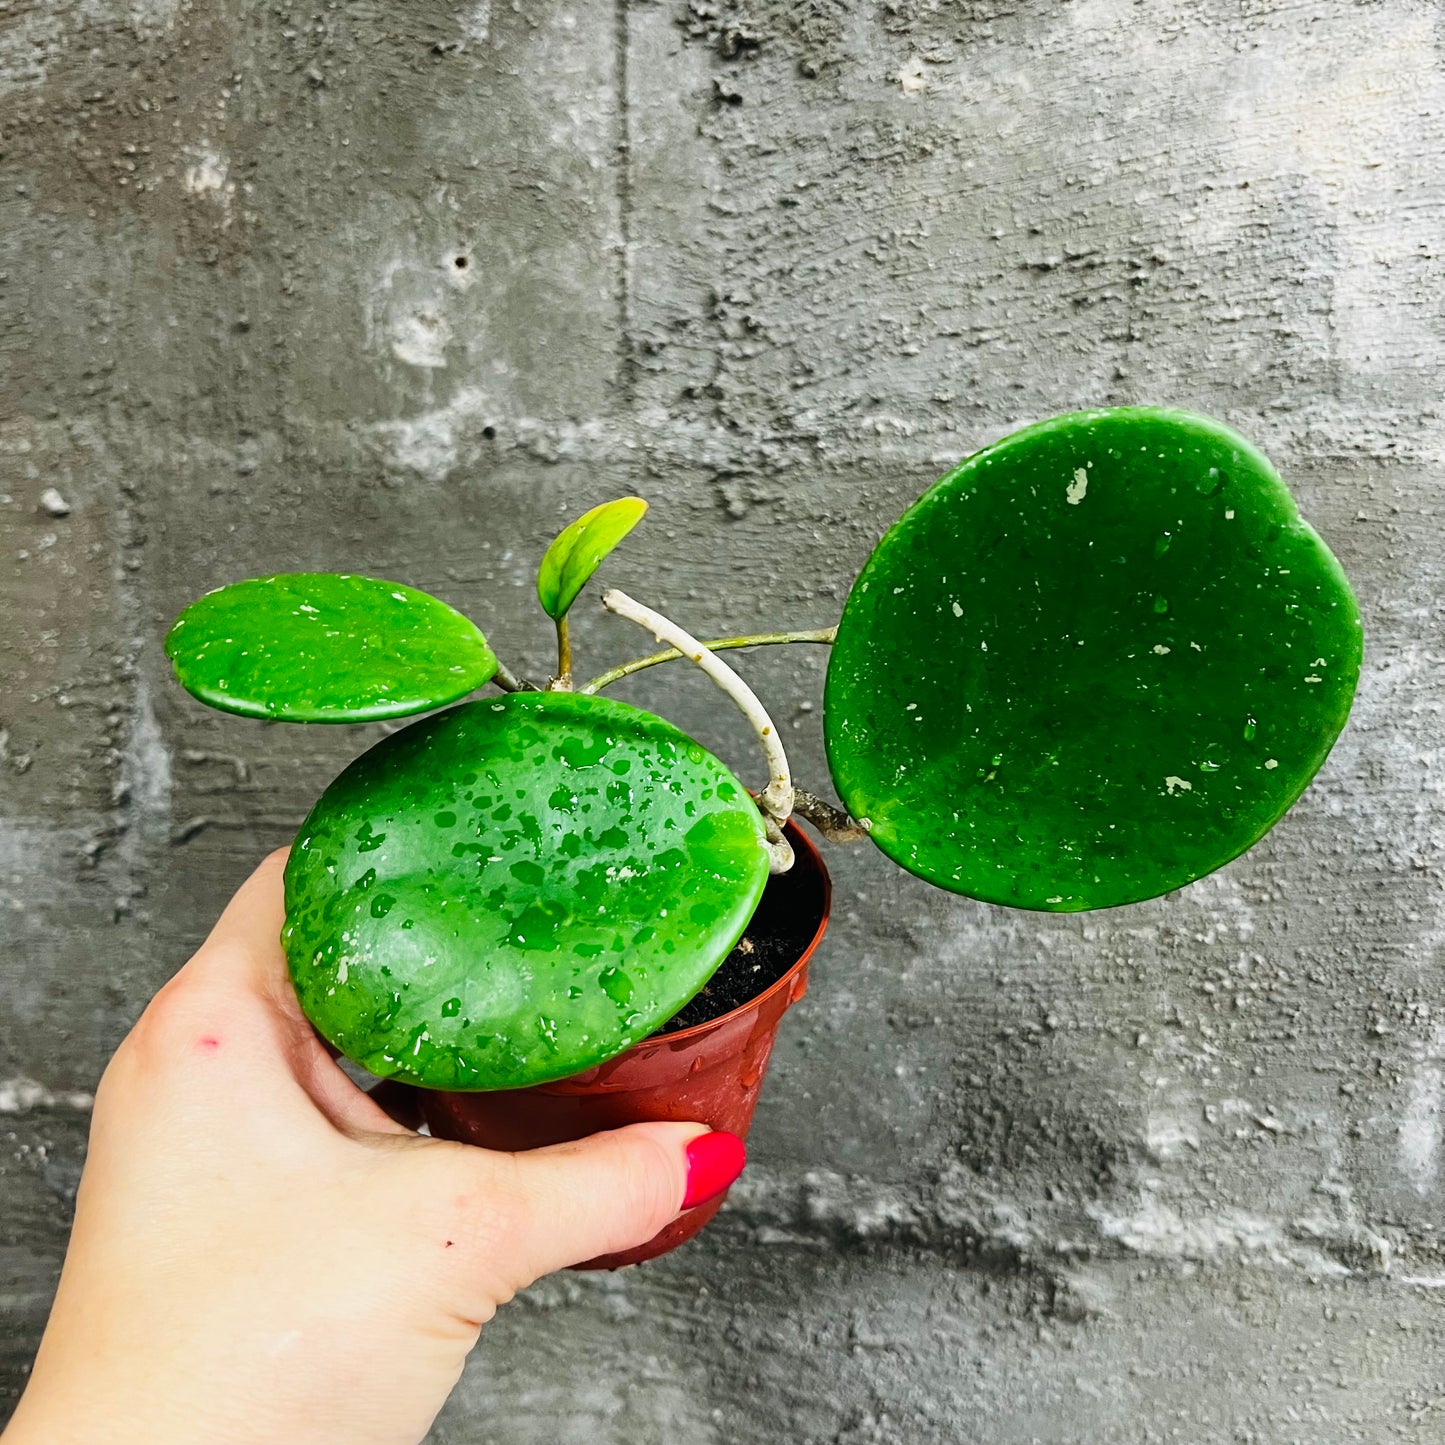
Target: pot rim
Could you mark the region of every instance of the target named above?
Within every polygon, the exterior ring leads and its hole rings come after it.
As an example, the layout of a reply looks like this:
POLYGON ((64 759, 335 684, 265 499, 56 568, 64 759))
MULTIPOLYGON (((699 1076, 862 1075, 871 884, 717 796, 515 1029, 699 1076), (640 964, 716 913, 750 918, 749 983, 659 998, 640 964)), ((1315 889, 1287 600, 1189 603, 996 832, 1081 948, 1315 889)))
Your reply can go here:
POLYGON ((832 880, 821 853, 811 838, 790 818, 784 829, 796 836, 790 840, 796 849, 799 840, 817 866, 823 885, 822 911, 818 927, 795 961, 786 972, 760 993, 724 1014, 666 1035, 654 1033, 638 1043, 646 1043, 663 1038, 670 1044, 691 1039, 704 1031, 714 1029, 750 1009, 778 991, 793 978, 799 968, 807 962, 816 950, 827 930, 831 914, 832 880))
POLYGON ((668 1034, 654 1033, 639 1041, 623 1053, 579 1073, 529 1087, 538 1092, 570 1092, 575 1088, 577 1079, 594 1070, 625 1058, 633 1051, 664 1042, 669 1048, 688 1043, 740 1017, 791 984, 819 946, 828 927, 831 915, 832 879, 821 852, 815 843, 791 817, 783 828, 795 850, 800 847, 815 863, 822 882, 822 907, 820 921, 814 933, 793 964, 767 988, 725 1014, 668 1034))

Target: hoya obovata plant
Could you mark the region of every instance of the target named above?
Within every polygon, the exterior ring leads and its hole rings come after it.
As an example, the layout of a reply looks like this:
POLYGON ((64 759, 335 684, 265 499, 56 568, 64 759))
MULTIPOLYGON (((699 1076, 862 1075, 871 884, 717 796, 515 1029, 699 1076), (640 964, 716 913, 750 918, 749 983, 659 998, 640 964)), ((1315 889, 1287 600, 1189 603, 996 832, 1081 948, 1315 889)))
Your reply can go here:
POLYGON ((782 826, 795 810, 833 839, 864 838, 930 884, 994 904, 1065 912, 1133 903, 1182 887, 1247 850, 1286 812, 1324 760, 1347 717, 1362 657, 1359 613, 1343 572, 1261 452, 1219 423, 1184 412, 1137 408, 1069 414, 1022 430, 966 459, 927 491, 881 539, 855 582, 836 627, 702 641, 618 591, 603 594, 605 608, 648 629, 668 650, 575 684, 567 614, 598 565, 643 517, 647 504, 633 497, 601 505, 562 531, 541 562, 537 596, 558 630, 558 672, 545 688, 530 688, 499 662, 482 631, 442 601, 398 583, 316 572, 257 578, 211 592, 181 613, 165 644, 181 683, 200 700, 229 712, 287 722, 355 723, 430 712, 493 683, 498 692, 448 707, 385 738, 342 771, 302 823, 286 869, 284 947, 302 1007, 325 1039, 372 1074, 450 1091, 516 1088, 568 1076, 617 1055, 653 1032, 701 989, 742 935, 769 877, 792 863, 782 826), (799 641, 831 643, 822 715, 829 769, 846 814, 797 789, 767 710, 718 654, 730 648, 799 641), (749 717, 768 760, 768 778, 753 797, 727 766, 665 719, 601 694, 623 675, 683 655, 705 669, 749 717))

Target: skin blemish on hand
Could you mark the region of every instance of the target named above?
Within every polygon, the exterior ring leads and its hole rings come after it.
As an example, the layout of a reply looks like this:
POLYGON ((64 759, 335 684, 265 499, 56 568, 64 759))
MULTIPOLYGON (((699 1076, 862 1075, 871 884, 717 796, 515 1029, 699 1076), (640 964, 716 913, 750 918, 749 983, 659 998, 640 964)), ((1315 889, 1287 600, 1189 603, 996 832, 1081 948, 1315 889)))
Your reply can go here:
POLYGON ((208 1034, 197 1039, 196 1046, 198 1050, 209 1053, 220 1049, 220 1039, 208 1034))

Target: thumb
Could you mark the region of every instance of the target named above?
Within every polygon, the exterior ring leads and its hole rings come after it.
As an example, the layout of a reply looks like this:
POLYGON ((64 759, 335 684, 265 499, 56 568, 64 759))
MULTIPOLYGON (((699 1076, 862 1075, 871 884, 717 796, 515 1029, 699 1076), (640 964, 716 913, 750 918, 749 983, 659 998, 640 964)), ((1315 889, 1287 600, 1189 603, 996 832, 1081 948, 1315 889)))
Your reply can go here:
POLYGON ((577 1141, 514 1155, 513 1197, 507 1202, 515 1212, 507 1235, 516 1252, 508 1271, 519 1275, 518 1287, 550 1272, 600 1256, 641 1246, 684 1211, 715 1197, 733 1183, 743 1169, 747 1153, 740 1137, 694 1124, 653 1122, 632 1125, 577 1141))

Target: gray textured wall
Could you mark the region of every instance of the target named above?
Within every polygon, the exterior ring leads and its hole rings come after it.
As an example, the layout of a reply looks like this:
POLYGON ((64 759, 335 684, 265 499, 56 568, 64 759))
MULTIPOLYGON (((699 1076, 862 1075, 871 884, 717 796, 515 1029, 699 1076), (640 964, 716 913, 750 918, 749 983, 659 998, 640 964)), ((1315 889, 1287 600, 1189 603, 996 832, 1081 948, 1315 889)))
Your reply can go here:
MULTIPOLYGON (((873 538, 948 462, 1025 421, 1082 404, 1159 400, 1220 415, 1266 446, 1354 578, 1367 618, 1367 661, 1354 723, 1305 800, 1254 853, 1178 896, 1098 916, 1025 916, 936 894, 866 850, 833 850, 840 904, 808 998, 783 1031, 743 1187, 705 1240, 639 1273, 545 1281, 493 1326, 433 1437, 438 1442, 1252 1442, 1437 1441, 1445 1432, 1445 1055, 1440 524, 1445 12, 1432 0, 8 0, 0 5, 0 939, 0 1419, 23 1380, 62 1254, 92 1089, 107 1055, 261 852, 285 840, 311 797, 373 732, 271 728, 208 714, 169 682, 159 640, 180 605, 218 581, 296 567, 356 568, 413 581, 472 612, 517 666, 544 671, 548 636, 530 600, 530 571, 547 537, 575 511, 625 489, 649 495, 655 510, 608 576, 700 630, 830 622, 873 538)), ((821 783, 820 652, 795 649, 746 663, 790 729, 803 777, 821 783)), ((698 681, 657 671, 619 694, 659 708, 740 763, 752 754, 698 681)), ((578 629, 587 657, 620 661, 635 640, 589 608, 578 629)))

